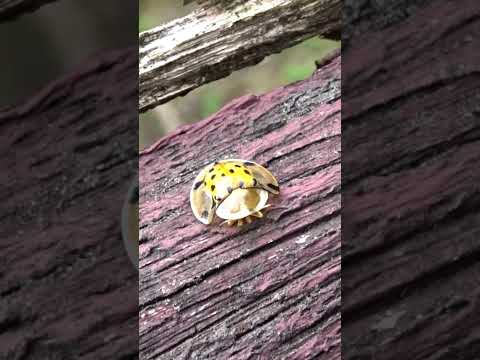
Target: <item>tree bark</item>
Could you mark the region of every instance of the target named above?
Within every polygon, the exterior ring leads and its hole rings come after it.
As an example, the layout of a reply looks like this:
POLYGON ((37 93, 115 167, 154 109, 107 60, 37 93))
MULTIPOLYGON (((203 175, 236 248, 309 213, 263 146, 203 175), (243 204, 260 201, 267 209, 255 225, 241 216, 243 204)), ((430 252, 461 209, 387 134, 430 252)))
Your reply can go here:
POLYGON ((344 359, 472 359, 479 354, 480 335, 477 318, 480 312, 479 294, 480 209, 480 121, 479 114, 480 86, 480 36, 479 7, 477 1, 443 2, 431 1, 400 22, 382 16, 366 6, 358 17, 347 18, 359 27, 358 35, 351 32, 352 24, 347 21, 346 30, 350 36, 343 56, 342 111, 342 210, 343 220, 342 255, 342 338, 344 359))
POLYGON ((138 277, 125 252, 120 231, 120 210, 137 167, 138 135, 132 129, 137 122, 137 81, 138 71, 137 48, 105 54, 86 63, 82 69, 50 85, 26 103, 0 111, 1 156, 0 191, 2 202, 0 209, 1 227, 0 296, 0 359, 91 359, 134 358, 138 351, 138 277))
POLYGON ((315 35, 326 35, 338 32, 341 27, 341 16, 342 2, 338 0, 274 0, 262 1, 250 0, 228 6, 220 4, 202 7, 184 18, 176 20, 140 34, 140 93, 139 110, 143 112, 168 101, 175 97, 184 95, 201 85, 227 76, 233 71, 259 62, 269 55, 279 52, 315 35))
POLYGON ((196 124, 183 127, 140 153, 140 354, 142 359, 248 359, 340 359, 340 57, 337 51, 311 78, 261 96, 244 96, 227 105, 216 114, 196 124), (240 229, 216 225, 204 226, 193 217, 188 198, 193 179, 201 168, 211 162, 225 158, 240 158, 255 161, 265 165, 275 174, 280 183, 281 193, 265 218, 240 229))

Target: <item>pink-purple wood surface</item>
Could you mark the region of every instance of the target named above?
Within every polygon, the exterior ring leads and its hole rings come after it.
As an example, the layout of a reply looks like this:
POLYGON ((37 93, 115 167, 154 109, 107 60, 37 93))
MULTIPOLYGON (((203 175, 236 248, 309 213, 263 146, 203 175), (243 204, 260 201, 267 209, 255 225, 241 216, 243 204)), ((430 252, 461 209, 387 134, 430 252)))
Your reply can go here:
POLYGON ((126 254, 120 232, 121 207, 137 168, 137 150, 138 136, 134 130, 137 122, 137 48, 107 53, 84 63, 77 71, 45 87, 39 94, 18 106, 0 110, 0 160, 2 167, 0 174, 1 218, 0 237, 0 359, 108 359, 135 356, 137 351, 138 307, 138 289, 137 274, 126 254))
POLYGON ((372 28, 370 32, 351 37, 342 55, 342 218, 342 345, 344 359, 431 359, 441 360, 477 358, 480 351, 480 329, 478 320, 480 312, 480 184, 480 20, 480 5, 478 1, 466 0, 453 2, 434 2, 421 6, 404 21, 385 18, 376 24, 361 23, 372 28))
POLYGON ((308 79, 259 96, 246 95, 232 102, 210 117, 193 125, 180 128, 141 153, 140 160, 140 359, 340 359, 340 140, 340 57, 337 51, 308 79), (189 192, 195 176, 202 167, 213 161, 227 158, 239 158, 256 161, 266 166, 277 176, 282 194, 274 200, 274 207, 265 218, 240 229, 217 225, 205 226, 194 218, 189 202, 189 192))

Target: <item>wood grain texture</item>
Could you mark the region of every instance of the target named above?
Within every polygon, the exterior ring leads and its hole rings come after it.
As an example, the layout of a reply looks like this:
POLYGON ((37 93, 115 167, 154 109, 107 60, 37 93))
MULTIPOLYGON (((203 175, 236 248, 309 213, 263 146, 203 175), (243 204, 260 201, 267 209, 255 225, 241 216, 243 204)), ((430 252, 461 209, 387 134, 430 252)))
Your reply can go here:
POLYGON ((227 105, 216 114, 196 124, 180 128, 140 154, 140 358, 148 359, 340 359, 340 57, 337 51, 311 78, 260 96, 244 96, 227 105), (188 198, 191 185, 198 171, 210 162, 226 158, 240 158, 253 160, 267 166, 276 176, 280 183, 281 195, 274 200, 275 208, 268 212, 266 218, 240 229, 216 225, 204 226, 193 217, 188 198))
POLYGON ((32 12, 36 10, 42 6, 57 0, 0 0, 0 22, 11 20, 16 18, 21 15, 32 12))
POLYGON ((120 210, 137 167, 138 136, 136 132, 138 96, 137 81, 138 71, 137 48, 107 53, 85 62, 81 69, 53 83, 25 103, 0 111, 0 160, 2 167, 0 174, 1 218, 0 305, 0 359, 91 359, 134 358, 138 350, 138 277, 125 252, 120 231, 120 210))
MULTIPOLYGON (((478 319, 480 312, 480 166, 480 28, 480 8, 477 1, 464 0, 457 2, 431 2, 423 7, 412 1, 419 8, 401 21, 383 21, 379 10, 370 31, 352 37, 343 56, 342 73, 342 220, 342 339, 344 359, 472 359, 478 357, 480 340, 478 319)), ((366 7, 363 14, 375 14, 374 9, 366 7)), ((368 20, 361 22, 367 28, 368 20)))
POLYGON ((175 97, 183 95, 203 84, 228 76, 232 71, 258 63, 267 56, 279 52, 315 35, 327 35, 338 31, 341 27, 341 18, 342 2, 338 0, 250 0, 227 6, 203 6, 184 18, 179 19, 140 34, 139 40, 140 44, 140 93, 139 110, 143 112, 175 97))

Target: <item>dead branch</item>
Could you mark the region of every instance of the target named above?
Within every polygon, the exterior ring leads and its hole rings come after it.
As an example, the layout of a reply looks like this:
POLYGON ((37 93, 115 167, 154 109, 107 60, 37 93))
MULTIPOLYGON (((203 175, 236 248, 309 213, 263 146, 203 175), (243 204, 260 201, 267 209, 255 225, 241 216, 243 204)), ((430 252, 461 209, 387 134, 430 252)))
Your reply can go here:
POLYGON ((203 84, 228 76, 232 71, 258 63, 267 56, 279 52, 315 35, 325 35, 338 32, 341 27, 341 18, 342 2, 338 0, 249 0, 229 7, 221 4, 202 7, 190 15, 140 34, 140 81, 140 91, 139 110, 143 112, 175 97, 183 95, 203 84))

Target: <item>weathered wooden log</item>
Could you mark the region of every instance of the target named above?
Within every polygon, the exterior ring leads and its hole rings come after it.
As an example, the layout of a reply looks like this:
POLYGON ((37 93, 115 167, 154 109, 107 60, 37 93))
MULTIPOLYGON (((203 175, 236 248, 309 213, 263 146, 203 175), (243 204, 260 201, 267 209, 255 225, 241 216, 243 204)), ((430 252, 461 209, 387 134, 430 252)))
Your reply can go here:
POLYGON ((16 19, 15 18, 26 13, 32 12, 36 10, 42 6, 49 3, 56 1, 57 0, 0 0, 0 22, 16 19))
POLYGON ((354 26, 347 21, 346 28, 350 37, 342 59, 342 346, 344 359, 473 359, 480 354, 478 324, 480 289, 478 285, 480 249, 480 166, 480 59, 477 52, 480 47, 480 9, 477 1, 466 0, 457 2, 425 1, 422 9, 412 13, 402 12, 403 22, 389 13, 369 22, 355 17, 354 26))
POLYGON ((81 69, 49 85, 38 95, 21 105, 0 111, 0 160, 2 167, 0 174, 1 219, 0 236, 0 359, 96 359, 132 358, 138 353, 138 277, 125 252, 120 231, 121 207, 137 168, 137 85, 138 67, 137 48, 103 54, 85 63, 81 69))
POLYGON ((217 113, 199 123, 183 127, 140 153, 140 355, 142 359, 248 359, 340 359, 340 57, 338 51, 310 78, 261 96, 244 96, 227 105, 217 113), (208 163, 225 158, 241 158, 256 161, 268 167, 278 178, 282 194, 274 200, 274 207, 264 218, 242 228, 228 228, 217 224, 206 226, 195 219, 189 205, 189 192, 197 172, 208 163))
POLYGON ((271 0, 265 1, 249 0, 236 3, 230 7, 226 5, 214 5, 202 7, 185 17, 171 22, 140 34, 140 72, 139 76, 140 90, 139 110, 143 112, 151 108, 187 93, 201 85, 227 76, 233 71, 259 62, 269 55, 279 52, 315 35, 329 35, 341 30, 341 18, 342 2, 338 0, 271 0))

